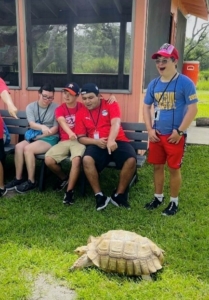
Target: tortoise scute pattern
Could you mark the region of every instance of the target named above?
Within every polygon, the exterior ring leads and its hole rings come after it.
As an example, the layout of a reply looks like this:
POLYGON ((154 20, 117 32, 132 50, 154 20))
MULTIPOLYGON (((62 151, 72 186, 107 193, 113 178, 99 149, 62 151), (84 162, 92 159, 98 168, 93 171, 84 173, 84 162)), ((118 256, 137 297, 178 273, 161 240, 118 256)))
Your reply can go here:
MULTIPOLYGON (((79 268, 91 265, 95 265, 107 272, 115 272, 120 274, 124 274, 132 276, 149 275, 156 272, 161 269, 164 259, 164 251, 149 239, 133 232, 121 230, 112 230, 103 234, 99 237, 89 237, 87 246, 82 246, 85 250, 83 255, 75 262, 71 269, 79 268)), ((82 247, 76 248, 80 250, 82 247)))

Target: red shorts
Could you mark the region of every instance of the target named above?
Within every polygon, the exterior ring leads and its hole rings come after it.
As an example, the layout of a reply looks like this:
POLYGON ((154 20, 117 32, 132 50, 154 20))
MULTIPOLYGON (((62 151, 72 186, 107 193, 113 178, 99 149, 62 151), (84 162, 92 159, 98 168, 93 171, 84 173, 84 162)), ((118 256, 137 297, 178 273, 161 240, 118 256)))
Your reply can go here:
POLYGON ((163 164, 167 163, 169 167, 175 169, 179 169, 181 166, 183 159, 185 148, 186 140, 186 136, 182 136, 178 144, 169 143, 167 139, 170 135, 171 134, 167 135, 157 135, 160 139, 160 141, 155 143, 151 142, 149 142, 148 162, 152 164, 163 164))

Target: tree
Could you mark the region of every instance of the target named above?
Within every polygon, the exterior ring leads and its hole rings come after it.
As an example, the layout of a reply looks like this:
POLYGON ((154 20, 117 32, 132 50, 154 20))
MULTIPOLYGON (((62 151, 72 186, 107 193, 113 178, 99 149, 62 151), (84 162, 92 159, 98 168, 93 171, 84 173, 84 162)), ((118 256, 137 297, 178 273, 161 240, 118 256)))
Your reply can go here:
POLYGON ((208 69, 209 69, 209 23, 203 23, 199 29, 197 29, 197 23, 198 19, 196 16, 192 31, 192 37, 190 38, 186 38, 185 44, 184 55, 184 60, 187 61, 195 60, 200 61, 201 70, 208 69))

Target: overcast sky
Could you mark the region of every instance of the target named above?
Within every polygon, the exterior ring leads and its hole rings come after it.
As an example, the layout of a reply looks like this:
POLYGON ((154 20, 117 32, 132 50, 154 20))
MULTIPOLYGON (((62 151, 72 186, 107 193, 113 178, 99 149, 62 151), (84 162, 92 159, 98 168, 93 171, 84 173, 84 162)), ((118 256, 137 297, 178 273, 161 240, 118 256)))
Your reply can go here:
MULTIPOLYGON (((187 22, 186 33, 186 37, 191 38, 193 28, 194 24, 195 17, 192 16, 188 18, 187 22)), ((208 22, 202 19, 198 18, 198 21, 196 29, 200 29, 202 24, 205 23, 206 23, 208 22)))

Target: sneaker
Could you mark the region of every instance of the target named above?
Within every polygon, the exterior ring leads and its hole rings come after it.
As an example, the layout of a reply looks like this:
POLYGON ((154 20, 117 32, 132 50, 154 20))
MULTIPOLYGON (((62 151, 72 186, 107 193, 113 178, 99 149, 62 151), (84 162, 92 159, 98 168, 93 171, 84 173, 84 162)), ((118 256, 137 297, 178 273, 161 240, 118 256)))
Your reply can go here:
POLYGON ((17 180, 19 179, 14 178, 14 179, 5 185, 5 188, 9 191, 15 189, 15 187, 23 183, 25 180, 23 179, 17 180))
POLYGON ((99 194, 95 196, 96 200, 96 210, 99 211, 105 208, 108 204, 110 200, 110 198, 104 195, 101 195, 99 194))
POLYGON ((6 196, 7 190, 6 188, 1 189, 3 188, 0 188, 0 197, 3 197, 5 194, 6 196))
POLYGON ((144 208, 148 210, 151 210, 155 209, 160 206, 160 205, 164 203, 164 196, 162 200, 163 201, 158 200, 157 196, 156 198, 155 196, 154 199, 150 202, 146 204, 145 204, 144 208))
POLYGON ((15 187, 15 190, 19 193, 23 193, 27 192, 36 188, 37 184, 36 182, 32 183, 29 179, 28 181, 26 181, 19 185, 15 187))
POLYGON ((68 176, 66 179, 62 180, 58 178, 58 180, 53 188, 53 190, 58 191, 60 191, 64 189, 68 183, 68 176))
POLYGON ((63 204, 72 205, 74 204, 74 191, 72 190, 68 191, 67 191, 64 196, 63 203, 63 204))
POLYGON ((177 213, 178 209, 178 207, 175 202, 171 201, 168 206, 168 207, 163 210, 162 215, 167 216, 171 216, 177 213))
POLYGON ((115 192, 113 192, 111 196, 111 200, 110 198, 112 204, 118 207, 124 207, 128 209, 130 209, 130 205, 128 201, 128 193, 120 194, 119 193, 116 197, 115 194, 115 192))

